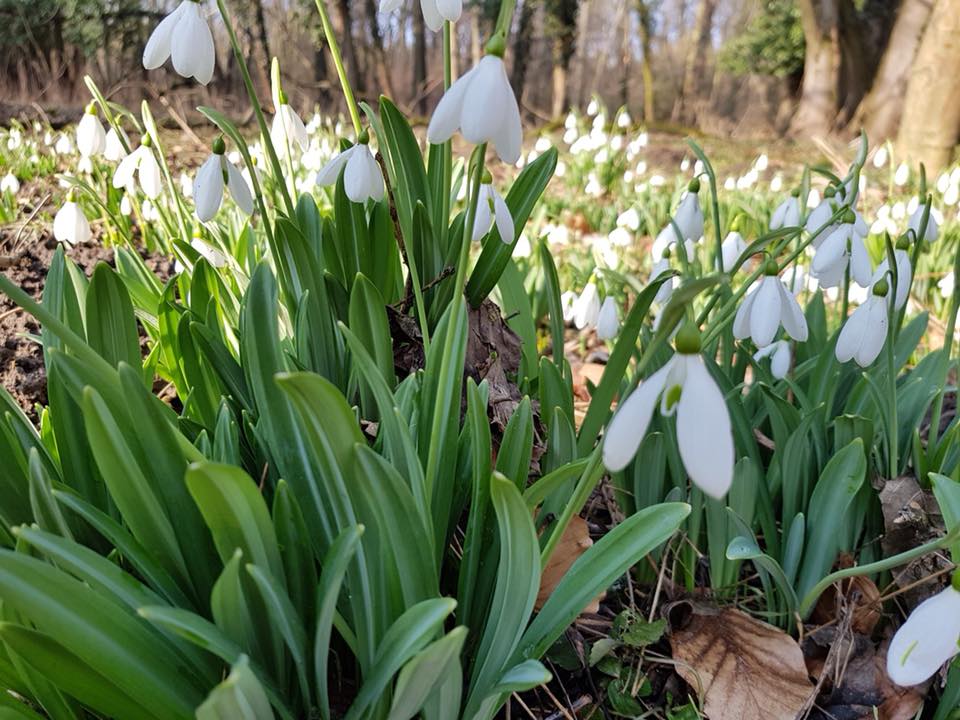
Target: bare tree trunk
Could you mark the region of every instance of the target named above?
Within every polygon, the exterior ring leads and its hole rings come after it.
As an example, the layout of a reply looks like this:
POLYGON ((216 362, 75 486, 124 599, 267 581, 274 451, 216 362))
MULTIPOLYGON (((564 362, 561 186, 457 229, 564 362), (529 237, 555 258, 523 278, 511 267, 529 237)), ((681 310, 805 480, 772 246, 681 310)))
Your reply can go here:
POLYGON ((848 123, 869 87, 876 61, 871 55, 866 46, 863 27, 855 7, 849 0, 839 0, 839 37, 841 53, 841 60, 838 90, 838 98, 842 100, 834 127, 843 127, 848 123))
POLYGON ((264 94, 262 97, 271 97, 271 85, 269 75, 269 67, 272 59, 267 30, 267 25, 262 0, 254 0, 254 17, 258 41, 262 55, 261 61, 257 63, 257 73, 263 89, 264 94))
POLYGON ((418 112, 425 115, 427 111, 426 80, 426 31, 424 19, 422 14, 418 9, 413 11, 414 25, 414 64, 412 82, 412 88, 413 98, 418 112))
POLYGON ((637 0, 636 6, 638 15, 642 55, 641 66, 641 74, 643 85, 643 106, 645 123, 650 124, 655 123, 655 101, 651 58, 652 32, 652 20, 650 8, 646 0, 637 0))
POLYGON ((372 49, 376 79, 380 91, 390 97, 395 96, 391 77, 387 65, 383 39, 378 20, 378 10, 376 0, 365 0, 365 8, 372 41, 372 49))
POLYGON ((584 5, 579 15, 577 44, 576 53, 579 59, 576 85, 578 91, 574 100, 580 107, 586 103, 588 90, 587 85, 588 71, 588 48, 590 21, 591 16, 590 11, 592 3, 588 0, 584 5))
POLYGON ((348 76, 356 94, 362 97, 365 91, 364 72, 360 64, 353 32, 353 25, 349 0, 338 0, 337 7, 340 24, 340 35, 342 39, 341 43, 348 76))
POLYGON ((629 82, 632 73, 631 24, 631 15, 628 9, 631 0, 624 0, 624 17, 621 23, 622 27, 621 44, 620 52, 621 58, 620 97, 620 105, 629 112, 630 93, 629 82))
POLYGON ((577 20, 580 0, 548 0, 546 7, 547 11, 546 24, 547 34, 552 39, 553 84, 552 117, 558 117, 563 114, 567 106, 567 80, 569 67, 577 46, 577 20))
POLYGON ((861 125, 874 145, 893 137, 899 124, 911 66, 914 60, 924 30, 933 8, 934 0, 903 0, 871 89, 861 103, 851 122, 854 128, 861 125))
POLYGON ((698 6, 692 40, 688 48, 685 61, 683 85, 674 107, 672 117, 672 121, 688 125, 695 124, 704 89, 704 79, 707 53, 710 45, 710 36, 714 12, 716 8, 716 0, 701 0, 698 6))
POLYGON ((921 40, 909 77, 897 143, 900 151, 913 161, 923 162, 930 173, 936 172, 950 160, 960 135, 960 0, 937 0, 921 40))
POLYGON ((518 98, 522 103, 531 47, 531 33, 535 10, 536 0, 524 0, 520 10, 518 28, 514 37, 512 54, 513 64, 511 75, 511 84, 518 98))
POLYGON ((837 112, 837 92, 839 83, 840 61, 839 18, 839 0, 798 0, 806 45, 802 86, 800 101, 790 129, 792 134, 825 134, 830 131, 837 112))

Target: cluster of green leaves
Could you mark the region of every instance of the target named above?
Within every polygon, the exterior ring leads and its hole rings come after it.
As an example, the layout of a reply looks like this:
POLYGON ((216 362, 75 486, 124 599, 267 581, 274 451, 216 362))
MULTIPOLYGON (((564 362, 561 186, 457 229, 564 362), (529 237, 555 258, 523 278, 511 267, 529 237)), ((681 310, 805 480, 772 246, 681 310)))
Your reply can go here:
POLYGON ((798 4, 793 0, 772 0, 761 5, 742 33, 727 42, 720 52, 719 61, 721 67, 737 75, 755 74, 786 77, 798 74, 803 69, 805 42, 798 4))

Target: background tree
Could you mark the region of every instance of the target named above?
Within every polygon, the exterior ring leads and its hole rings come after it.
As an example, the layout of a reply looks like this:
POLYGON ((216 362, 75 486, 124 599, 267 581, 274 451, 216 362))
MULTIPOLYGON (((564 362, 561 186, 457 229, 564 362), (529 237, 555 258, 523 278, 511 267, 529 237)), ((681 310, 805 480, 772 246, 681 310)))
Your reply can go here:
POLYGON ((553 95, 551 113, 553 117, 559 117, 565 111, 567 104, 567 81, 570 64, 576 50, 577 30, 577 20, 579 8, 579 0, 545 0, 546 15, 545 32, 551 43, 553 67, 552 78, 553 95))

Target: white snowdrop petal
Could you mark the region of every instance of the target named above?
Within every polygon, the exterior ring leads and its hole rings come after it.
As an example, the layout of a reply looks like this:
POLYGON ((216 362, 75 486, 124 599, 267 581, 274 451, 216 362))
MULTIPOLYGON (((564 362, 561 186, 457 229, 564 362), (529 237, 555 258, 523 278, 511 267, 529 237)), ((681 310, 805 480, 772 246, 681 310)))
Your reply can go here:
POLYGON ((863 287, 869 286, 872 272, 871 262, 867 251, 861 238, 855 235, 851 240, 851 254, 850 265, 851 275, 856 282, 863 287))
POLYGON ((686 362, 686 377, 678 404, 676 426, 678 447, 683 464, 694 483, 712 498, 721 499, 727 492, 732 482, 734 465, 734 448, 730 417, 723 394, 709 373, 699 355, 681 356, 681 360, 686 362))
POLYGON ((597 335, 600 340, 609 340, 616 337, 619 328, 619 324, 616 305, 612 297, 608 296, 602 303, 597 322, 597 335))
POLYGON ((448 141, 459 128, 463 110, 464 100, 477 70, 474 68, 454 82, 452 86, 446 91, 435 109, 430 121, 427 132, 428 143, 439 144, 448 141))
POLYGON ((517 100, 507 78, 505 71, 503 69, 503 82, 499 92, 500 96, 498 105, 500 116, 499 126, 491 138, 498 155, 503 162, 510 164, 516 163, 520 156, 522 148, 522 125, 517 100))
POLYGON ((83 157, 90 157, 101 154, 105 148, 106 136, 104 129, 96 115, 85 112, 77 127, 77 146, 80 153, 83 157))
POLYGON ((884 299, 873 296, 864 307, 868 313, 867 324, 860 347, 855 357, 856 362, 862 367, 866 368, 874 362, 885 344, 888 324, 887 309, 887 304, 884 299))
POLYGON ((750 336, 750 320, 752 307, 756 299, 759 287, 750 291, 739 307, 735 316, 732 329, 735 339, 742 340, 750 336))
POLYGON ((960 651, 960 592, 949 587, 943 591, 926 600, 915 608, 905 623, 900 627, 890 643, 887 656, 887 674, 898 685, 906 687, 922 683, 936 673, 941 666, 960 651))
POLYGON ((391 12, 402 6, 403 0, 380 0, 379 8, 379 12, 384 13, 391 12))
POLYGON ((145 69, 150 70, 160 67, 171 55, 171 42, 174 31, 189 0, 184 0, 179 6, 158 24, 149 38, 144 50, 143 59, 143 65, 145 69))
POLYGON ((190 3, 190 7, 184 13, 180 22, 177 26, 171 42, 171 56, 174 68, 182 77, 193 77, 202 84, 207 85, 212 78, 215 61, 215 50, 209 26, 203 16, 201 6, 196 3, 190 3))
POLYGON ((460 130, 465 139, 474 144, 493 140, 503 121, 503 109, 502 104, 505 98, 501 85, 505 77, 502 60, 493 56, 487 55, 478 64, 463 101, 463 106, 460 118, 460 130))
POLYGON ((789 370, 791 361, 791 353, 788 343, 782 341, 776 344, 776 349, 772 355, 771 360, 771 373, 777 379, 783 379, 787 374, 789 370))
POLYGON ((604 464, 609 471, 616 472, 623 469, 635 455, 646 432, 671 367, 676 360, 672 358, 667 364, 641 383, 633 393, 621 404, 604 433, 602 454, 604 464))
POLYGON ((440 15, 446 20, 450 22, 456 22, 460 17, 462 13, 462 0, 436 0, 436 4, 440 15))
POLYGON ((160 195, 162 187, 162 180, 160 167, 153 153, 147 148, 141 148, 144 152, 140 157, 138 171, 138 175, 140 183, 145 195, 152 200, 156 198, 160 195))
POLYGON ((128 187, 132 181, 138 165, 139 157, 136 151, 122 158, 115 171, 112 182, 114 188, 118 189, 128 187))
POLYGON ((493 222, 493 212, 491 208, 492 200, 492 188, 488 185, 481 185, 478 195, 477 207, 475 212, 472 236, 473 242, 478 242, 488 233, 493 222))
POLYGON ((305 126, 302 120, 290 105, 281 105, 281 111, 284 127, 291 142, 295 142, 299 146, 301 150, 306 150, 309 144, 308 134, 305 126))
POLYGON ((574 323, 577 328, 581 330, 595 325, 600 306, 599 295, 595 284, 591 282, 587 284, 583 291, 579 297, 575 306, 574 323))
POLYGON ((254 210, 254 200, 248 184, 240 171, 232 164, 228 162, 226 165, 228 178, 228 186, 231 196, 241 211, 248 215, 252 214, 254 210))
POLYGON ((368 169, 363 157, 363 150, 358 146, 357 151, 352 154, 347 163, 344 173, 344 189, 348 198, 354 203, 361 203, 366 200, 369 181, 368 169))
POLYGON ((213 154, 206 160, 198 171, 194 182, 193 193, 197 217, 203 222, 208 222, 215 216, 221 206, 223 193, 223 180, 222 165, 225 161, 222 156, 213 154))
POLYGON ((426 24, 432 31, 437 32, 443 27, 443 19, 437 6, 437 0, 421 0, 421 9, 426 24))
POLYGON ((805 342, 808 338, 808 327, 806 319, 802 310, 794 295, 787 290, 783 283, 778 280, 776 284, 779 290, 781 303, 781 321, 786 332, 795 340, 799 342, 805 342))
POLYGON ((823 242, 817 250, 810 268, 816 274, 823 273, 836 264, 843 256, 846 249, 846 244, 849 234, 846 227, 841 227, 831 233, 823 242))
POLYGON ((377 202, 383 199, 385 191, 385 186, 382 171, 371 150, 367 147, 365 151, 361 153, 367 166, 368 182, 367 194, 370 199, 377 202))
POLYGON ((356 147, 354 146, 336 156, 319 171, 316 181, 320 186, 329 186, 337 183, 341 172, 348 162, 356 147))
POLYGON ((841 363, 849 362, 857 354, 863 341, 869 317, 868 305, 862 305, 857 308, 843 325, 836 344, 835 353, 837 360, 841 363))
POLYGON ((762 347, 770 344, 773 340, 780 325, 781 305, 781 300, 778 288, 780 284, 776 278, 768 276, 764 278, 756 294, 756 299, 750 313, 750 333, 755 345, 762 347))
POLYGON ((512 244, 515 238, 515 227, 513 219, 509 209, 502 197, 494 191, 494 198, 493 196, 496 225, 499 232, 501 241, 506 244, 512 244))

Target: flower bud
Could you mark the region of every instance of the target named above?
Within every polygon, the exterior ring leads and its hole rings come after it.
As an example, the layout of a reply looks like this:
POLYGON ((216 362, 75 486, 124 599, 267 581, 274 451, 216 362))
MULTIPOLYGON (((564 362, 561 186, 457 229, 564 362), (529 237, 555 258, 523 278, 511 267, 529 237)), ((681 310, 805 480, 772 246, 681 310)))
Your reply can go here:
POLYGON ((698 193, 700 189, 700 182, 699 178, 694 177, 688 185, 688 191, 694 194, 698 193))
POLYGON ((216 155, 225 155, 225 142, 222 136, 218 136, 212 143, 212 153, 216 155))
POLYGON ((779 267, 777 262, 773 258, 769 258, 766 262, 764 266, 764 275, 769 276, 777 276, 779 272, 779 267))
POLYGON ((885 279, 881 279, 874 284, 872 292, 876 296, 882 297, 886 297, 889 291, 889 284, 885 279))
POLYGON ((675 346, 678 353, 685 354, 696 354, 700 352, 701 346, 701 339, 699 331, 696 325, 688 319, 681 327, 675 339, 675 346))
POLYGON ((485 54, 503 58, 506 48, 506 44, 505 39, 501 33, 496 33, 490 38, 485 47, 485 54))

